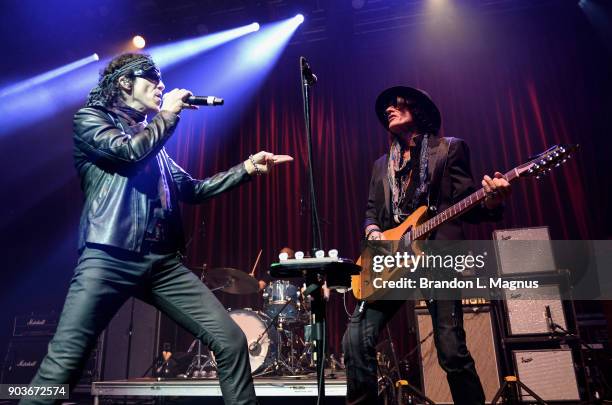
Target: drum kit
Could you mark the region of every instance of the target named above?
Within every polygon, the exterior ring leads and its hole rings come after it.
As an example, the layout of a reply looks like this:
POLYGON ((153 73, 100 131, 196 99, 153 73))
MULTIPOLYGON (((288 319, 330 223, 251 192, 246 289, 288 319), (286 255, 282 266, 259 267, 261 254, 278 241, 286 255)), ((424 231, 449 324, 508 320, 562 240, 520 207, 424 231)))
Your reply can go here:
MULTIPOLYGON (((228 309, 230 316, 243 331, 247 339, 251 368, 253 376, 268 376, 297 377, 306 376, 315 372, 312 343, 304 340, 304 329, 310 320, 310 297, 304 297, 301 288, 287 280, 273 280, 261 290, 257 279, 251 274, 232 268, 216 268, 209 271, 203 271, 201 280, 213 291, 221 291, 231 294, 248 294, 261 293, 263 298, 263 309, 259 311, 250 308, 228 309)), ((197 345, 197 352, 184 375, 186 377, 216 377, 216 365, 213 353, 203 348, 199 340, 195 340, 187 352, 192 353, 197 345)))

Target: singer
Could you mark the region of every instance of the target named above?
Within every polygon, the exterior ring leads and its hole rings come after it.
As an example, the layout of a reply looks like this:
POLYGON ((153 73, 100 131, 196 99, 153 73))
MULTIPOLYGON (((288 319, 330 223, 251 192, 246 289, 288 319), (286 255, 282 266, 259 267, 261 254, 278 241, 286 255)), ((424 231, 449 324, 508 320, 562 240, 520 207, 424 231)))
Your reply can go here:
MULTIPOLYGON (((74 157, 85 198, 79 229, 79 257, 56 332, 32 384, 75 384, 99 334, 126 300, 135 296, 153 305, 201 340, 215 352, 221 388, 225 402, 233 404, 256 404, 245 335, 206 286, 179 261, 184 245, 178 202, 197 204, 248 181, 255 175, 268 174, 276 164, 291 161, 292 157, 260 151, 238 165, 204 180, 195 180, 169 157, 164 147, 179 122, 179 114, 185 109, 198 109, 185 101, 194 94, 184 89, 174 89, 162 96, 165 87, 159 70, 149 55, 127 53, 114 58, 102 72, 98 85, 90 92, 87 105, 78 110, 74 118, 74 157)), ((21 403, 48 403, 41 400, 25 400, 21 403)))

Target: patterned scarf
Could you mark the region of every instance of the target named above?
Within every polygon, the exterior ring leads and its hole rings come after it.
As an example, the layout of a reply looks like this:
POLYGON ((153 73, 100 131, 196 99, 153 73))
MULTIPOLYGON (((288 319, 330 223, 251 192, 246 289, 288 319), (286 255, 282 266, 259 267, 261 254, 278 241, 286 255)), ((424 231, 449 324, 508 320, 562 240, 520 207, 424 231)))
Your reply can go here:
MULTIPOLYGON (((395 223, 401 223, 407 215, 402 209, 410 183, 411 170, 410 160, 403 160, 403 151, 401 145, 397 139, 393 139, 390 149, 388 164, 388 180, 391 192, 392 208, 392 212, 395 223)), ((427 170, 428 166, 428 140, 429 136, 425 134, 421 142, 419 165, 419 182, 414 194, 411 204, 410 209, 416 208, 423 195, 427 192, 428 188, 427 170)))

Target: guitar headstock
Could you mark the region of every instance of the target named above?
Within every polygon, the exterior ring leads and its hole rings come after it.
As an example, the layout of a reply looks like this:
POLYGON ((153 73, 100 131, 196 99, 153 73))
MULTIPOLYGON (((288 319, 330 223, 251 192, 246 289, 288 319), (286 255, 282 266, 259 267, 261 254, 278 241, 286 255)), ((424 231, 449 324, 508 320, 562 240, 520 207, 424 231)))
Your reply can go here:
POLYGON ((565 144, 561 145, 556 145, 536 156, 530 158, 530 161, 516 168, 516 169, 520 177, 535 177, 538 179, 549 173, 555 167, 557 167, 566 162, 571 156, 571 154, 579 149, 579 144, 565 144))

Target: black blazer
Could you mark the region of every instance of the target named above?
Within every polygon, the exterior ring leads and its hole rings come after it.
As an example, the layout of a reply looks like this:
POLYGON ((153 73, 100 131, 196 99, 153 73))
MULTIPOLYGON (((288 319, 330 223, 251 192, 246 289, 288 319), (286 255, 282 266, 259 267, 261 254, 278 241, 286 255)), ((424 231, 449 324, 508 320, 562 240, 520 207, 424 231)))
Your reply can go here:
MULTIPOLYGON (((430 183, 428 198, 428 206, 435 206, 439 213, 478 189, 471 172, 469 148, 464 140, 457 138, 436 136, 429 140, 428 169, 428 176, 430 183)), ((388 153, 376 160, 373 167, 365 216, 364 228, 372 224, 378 225, 383 231, 398 226, 392 220, 391 199, 391 192, 388 182, 387 171, 388 153)), ((441 240, 459 240, 464 239, 464 233, 461 221, 472 223, 478 223, 482 221, 498 221, 502 218, 503 206, 493 210, 489 210, 482 206, 478 206, 457 219, 448 222, 440 227, 430 238, 441 240)))

